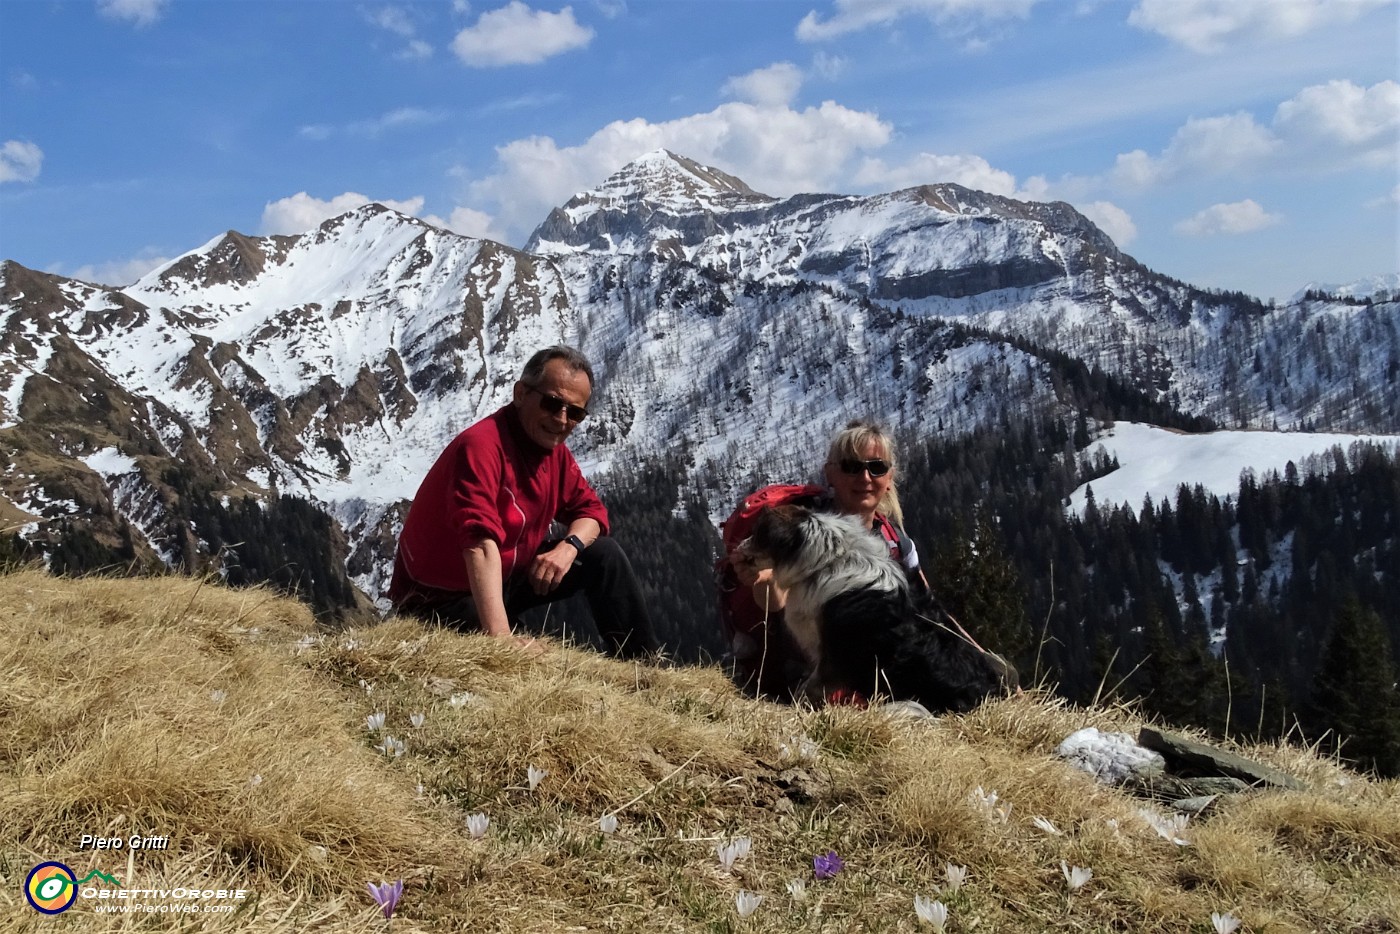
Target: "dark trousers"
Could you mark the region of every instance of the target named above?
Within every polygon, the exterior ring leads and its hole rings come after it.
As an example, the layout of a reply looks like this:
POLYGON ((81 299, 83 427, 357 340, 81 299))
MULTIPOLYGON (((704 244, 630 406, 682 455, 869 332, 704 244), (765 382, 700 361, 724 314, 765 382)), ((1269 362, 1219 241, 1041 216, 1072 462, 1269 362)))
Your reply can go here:
MULTIPOLYGON (((504 592, 505 609, 513 627, 518 626, 518 617, 529 610, 583 593, 599 634, 603 638, 607 654, 619 658, 634 658, 655 655, 660 649, 638 581, 626 554, 614 539, 605 536, 598 539, 580 554, 557 588, 545 595, 537 595, 530 586, 523 569, 505 581, 504 592)), ((401 612, 469 631, 480 629, 480 621, 472 594, 435 591, 430 595, 420 589, 399 606, 401 612)), ((557 540, 545 544, 542 551, 555 547, 557 540)))

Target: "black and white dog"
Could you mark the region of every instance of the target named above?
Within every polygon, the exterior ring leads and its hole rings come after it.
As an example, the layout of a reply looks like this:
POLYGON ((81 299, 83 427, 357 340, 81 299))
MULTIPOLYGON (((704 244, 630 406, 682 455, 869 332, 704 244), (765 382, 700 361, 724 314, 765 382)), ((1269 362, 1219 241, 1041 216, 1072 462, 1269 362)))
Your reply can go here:
POLYGON ((916 701, 933 712, 970 710, 989 696, 1016 688, 1016 671, 1000 657, 980 650, 960 635, 935 622, 935 608, 915 602, 902 568, 890 557, 887 546, 852 517, 827 514, 796 506, 780 506, 765 510, 740 548, 758 567, 772 567, 774 584, 787 591, 785 623, 813 669, 801 692, 816 704, 838 692, 916 701))

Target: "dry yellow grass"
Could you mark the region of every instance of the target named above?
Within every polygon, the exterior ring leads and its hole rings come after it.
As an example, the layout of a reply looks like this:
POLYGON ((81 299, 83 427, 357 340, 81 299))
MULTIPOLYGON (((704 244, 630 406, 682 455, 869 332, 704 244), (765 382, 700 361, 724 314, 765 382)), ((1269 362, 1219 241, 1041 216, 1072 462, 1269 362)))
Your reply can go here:
POLYGON ((1138 815, 1145 802, 1096 784, 1053 757, 1058 742, 1080 726, 1136 730, 1130 710, 1081 710, 1032 693, 936 722, 895 720, 877 710, 796 710, 742 698, 716 668, 645 668, 561 646, 532 659, 496 641, 397 622, 335 634, 320 632, 303 606, 261 591, 233 591, 191 579, 65 581, 26 571, 0 577, 0 916, 12 930, 383 931, 387 926, 365 892, 366 881, 406 880, 393 930, 500 932, 613 931, 919 931, 914 896, 941 897, 953 932, 1212 932, 1211 912, 1233 912, 1250 932, 1383 932, 1400 928, 1400 783, 1373 781, 1295 747, 1256 747, 1241 751, 1305 778, 1309 792, 1263 792, 1237 797, 1187 828, 1188 847, 1166 842, 1138 815), (240 888, 252 893, 227 914, 162 912, 160 894, 132 899, 142 911, 101 915, 89 897, 50 918, 28 907, 22 889, 31 867, 49 859, 115 876, 126 889, 240 888), (169 850, 80 850, 81 834, 169 836, 169 850), (812 880, 812 857, 834 849, 847 867, 831 880, 812 880), (727 871, 714 849, 744 835, 753 849, 727 871), (1060 862, 1094 870, 1083 889, 1069 893, 1060 862), (971 796, 978 786, 1012 807, 1004 822, 971 796), (961 890, 939 892, 947 862, 969 868, 961 890), (741 889, 765 896, 751 917, 739 918, 734 899, 741 889), (473 839, 464 819, 475 812, 490 816, 489 831, 473 839), (398 758, 376 750, 387 733, 406 745, 398 758), (785 884, 805 877, 807 898, 795 901, 785 884), (619 819, 615 834, 598 829, 604 813, 619 819), (365 724, 374 712, 386 716, 382 733, 365 724), (548 773, 531 791, 530 766, 548 773))

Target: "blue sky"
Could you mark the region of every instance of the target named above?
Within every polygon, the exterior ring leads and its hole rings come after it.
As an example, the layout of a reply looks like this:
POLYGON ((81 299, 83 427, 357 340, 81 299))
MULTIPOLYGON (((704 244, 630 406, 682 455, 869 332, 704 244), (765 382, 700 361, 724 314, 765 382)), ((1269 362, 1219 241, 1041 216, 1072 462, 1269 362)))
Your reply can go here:
POLYGON ((1198 285, 1284 299, 1308 281, 1339 283, 1400 270, 1400 6, 1392 0, 577 0, 569 5, 531 0, 414 3, 337 0, 7 0, 0 4, 0 256, 42 270, 122 284, 225 231, 292 234, 371 199, 458 230, 519 246, 551 209, 643 153, 662 146, 725 170, 772 196, 817 191, 861 194, 947 180, 1013 197, 1070 201, 1149 267, 1198 285))

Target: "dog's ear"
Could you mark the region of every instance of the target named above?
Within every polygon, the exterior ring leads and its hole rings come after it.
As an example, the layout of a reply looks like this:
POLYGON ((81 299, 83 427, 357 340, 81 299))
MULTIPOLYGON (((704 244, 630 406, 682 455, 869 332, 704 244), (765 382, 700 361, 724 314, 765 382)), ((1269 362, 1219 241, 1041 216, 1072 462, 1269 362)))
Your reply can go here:
POLYGON ((795 555, 801 548, 805 539, 801 521, 811 514, 806 508, 790 505, 780 505, 766 508, 759 514, 747 544, 749 551, 767 555, 771 560, 781 562, 795 555))

